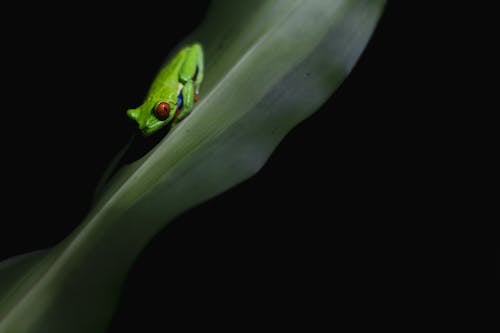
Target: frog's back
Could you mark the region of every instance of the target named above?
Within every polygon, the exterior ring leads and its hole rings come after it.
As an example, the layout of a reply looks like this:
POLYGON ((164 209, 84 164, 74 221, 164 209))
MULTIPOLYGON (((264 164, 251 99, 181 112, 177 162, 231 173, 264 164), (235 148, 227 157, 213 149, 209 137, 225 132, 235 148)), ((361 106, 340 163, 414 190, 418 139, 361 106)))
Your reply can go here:
POLYGON ((151 87, 148 95, 152 95, 157 93, 166 89, 175 89, 176 91, 179 81, 179 72, 185 58, 187 50, 186 48, 183 48, 175 55, 173 59, 166 64, 160 71, 156 77, 151 87))

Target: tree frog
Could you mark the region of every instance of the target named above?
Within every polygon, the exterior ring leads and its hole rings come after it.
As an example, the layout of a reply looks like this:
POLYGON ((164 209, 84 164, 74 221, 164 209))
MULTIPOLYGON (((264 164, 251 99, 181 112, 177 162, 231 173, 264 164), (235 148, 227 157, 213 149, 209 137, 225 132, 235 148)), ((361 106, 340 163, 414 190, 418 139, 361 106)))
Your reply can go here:
POLYGON ((194 104, 199 98, 199 91, 200 85, 203 79, 204 66, 203 51, 201 44, 194 43, 184 47, 174 55, 172 59, 159 71, 150 88, 142 105, 137 108, 127 110, 128 117, 136 121, 139 129, 145 137, 154 133, 169 123, 177 123, 186 117, 191 111, 194 104))

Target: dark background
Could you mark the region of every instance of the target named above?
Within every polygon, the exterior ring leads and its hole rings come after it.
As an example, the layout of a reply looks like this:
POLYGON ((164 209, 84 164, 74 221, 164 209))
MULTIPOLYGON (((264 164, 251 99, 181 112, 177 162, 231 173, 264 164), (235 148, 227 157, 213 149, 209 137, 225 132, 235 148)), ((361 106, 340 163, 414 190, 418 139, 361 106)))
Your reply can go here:
MULTIPOLYGON (((434 227, 432 209, 439 206, 440 187, 430 187, 429 176, 436 166, 427 156, 438 154, 428 142, 434 128, 429 127, 430 109, 424 109, 426 90, 413 88, 422 68, 418 66, 422 59, 414 53, 423 43, 410 20, 412 13, 397 2, 390 2, 370 42, 351 74, 320 110, 289 133, 260 172, 240 185, 184 214, 171 224, 149 244, 130 273, 111 332, 118 332, 137 327, 147 331, 157 325, 202 323, 208 327, 232 326, 233 320, 246 327, 271 318, 274 325, 294 317, 294 326, 313 322, 334 310, 318 303, 325 302, 350 317, 360 298, 365 306, 376 306, 379 300, 390 294, 395 303, 400 297, 395 290, 423 274, 412 267, 422 264, 422 258, 414 254, 439 242, 440 232, 434 227)), ((159 7, 121 4, 118 8, 104 8, 84 2, 50 9, 47 5, 1 11, 4 17, 14 17, 13 23, 3 28, 2 69, 2 204, 3 214, 0 236, 0 259, 56 244, 77 226, 87 211, 93 189, 106 165, 128 138, 130 128, 124 117, 125 110, 140 103, 166 53, 203 18, 208 1, 193 3, 183 1, 159 7), (151 31, 165 31, 165 38, 161 40, 151 31)), ((403 292, 403 298, 419 291, 419 286, 403 292)))

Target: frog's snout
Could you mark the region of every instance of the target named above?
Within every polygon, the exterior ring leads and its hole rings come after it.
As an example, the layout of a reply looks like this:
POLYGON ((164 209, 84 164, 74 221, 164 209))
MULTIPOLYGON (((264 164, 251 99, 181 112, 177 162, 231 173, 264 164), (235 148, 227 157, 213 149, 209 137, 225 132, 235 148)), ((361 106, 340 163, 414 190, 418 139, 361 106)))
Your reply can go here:
POLYGON ((140 113, 140 109, 129 109, 128 111, 127 109, 127 114, 130 119, 136 122, 140 130, 142 130, 145 126, 144 122, 139 119, 140 113))
POLYGON ((128 111, 127 109, 127 113, 128 117, 132 119, 137 121, 139 114, 139 110, 137 109, 129 109, 128 111))
POLYGON ((150 135, 157 130, 165 125, 167 123, 164 121, 160 121, 154 116, 149 117, 145 117, 143 113, 141 112, 142 108, 135 109, 130 109, 126 112, 129 119, 133 120, 136 124, 139 130, 146 136, 150 135))

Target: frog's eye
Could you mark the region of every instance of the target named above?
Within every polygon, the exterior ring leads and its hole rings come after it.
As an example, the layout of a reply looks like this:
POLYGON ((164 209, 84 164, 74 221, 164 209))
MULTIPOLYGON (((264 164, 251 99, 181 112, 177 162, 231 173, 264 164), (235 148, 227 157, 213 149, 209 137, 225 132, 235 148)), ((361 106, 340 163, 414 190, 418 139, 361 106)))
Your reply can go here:
POLYGON ((168 118, 170 110, 170 106, 168 103, 164 102, 160 102, 156 107, 154 111, 156 117, 160 120, 164 120, 168 118))

